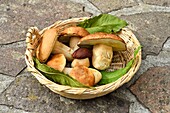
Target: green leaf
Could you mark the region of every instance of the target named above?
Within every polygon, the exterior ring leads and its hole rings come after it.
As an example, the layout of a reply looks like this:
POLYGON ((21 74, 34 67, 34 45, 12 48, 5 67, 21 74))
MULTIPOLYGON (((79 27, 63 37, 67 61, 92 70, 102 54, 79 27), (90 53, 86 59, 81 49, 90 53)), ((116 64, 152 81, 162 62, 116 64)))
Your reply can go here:
POLYGON ((94 18, 88 19, 78 24, 78 26, 86 28, 87 31, 92 34, 92 33, 99 32, 114 33, 118 32, 124 27, 128 25, 126 21, 122 20, 119 18, 115 16, 108 14, 101 14, 101 15, 93 17, 94 18))
POLYGON ((137 54, 141 48, 141 46, 139 46, 134 52, 134 58, 127 63, 126 67, 122 68, 118 70, 110 72, 102 71, 101 70, 102 78, 98 84, 101 85, 107 84, 113 82, 117 80, 121 77, 128 72, 133 64, 135 58, 137 54))
POLYGON ((74 87, 87 87, 85 88, 89 87, 82 84, 76 80, 70 77, 70 76, 56 70, 50 67, 45 64, 41 64, 38 59, 34 58, 33 61, 34 59, 35 66, 45 77, 54 82, 58 83, 62 85, 68 85, 74 87))

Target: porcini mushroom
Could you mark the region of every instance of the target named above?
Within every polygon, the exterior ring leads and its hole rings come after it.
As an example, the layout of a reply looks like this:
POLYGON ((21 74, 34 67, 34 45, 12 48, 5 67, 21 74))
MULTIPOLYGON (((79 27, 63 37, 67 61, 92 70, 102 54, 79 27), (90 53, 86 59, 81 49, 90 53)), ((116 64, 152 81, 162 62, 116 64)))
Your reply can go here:
POLYGON ((75 67, 81 65, 88 67, 90 66, 90 63, 89 58, 86 58, 82 59, 74 59, 71 64, 71 67, 75 67))
POLYGON ((65 54, 55 54, 57 55, 53 55, 49 60, 47 63, 47 65, 61 72, 62 72, 65 67, 66 63, 66 59, 64 55, 65 54))
POLYGON ((110 65, 111 61, 112 61, 113 51, 117 51, 126 50, 126 45, 123 39, 122 39, 116 35, 112 34, 105 33, 101 32, 96 32, 98 33, 91 34, 84 37, 80 39, 79 44, 78 42, 78 46, 82 47, 87 46, 85 47, 89 46, 93 46, 93 49, 92 64, 96 69, 103 70, 107 69, 110 65))
POLYGON ((93 86, 95 82, 95 79, 93 74, 91 70, 90 72, 90 69, 84 66, 78 66, 74 67, 71 71, 69 75, 73 78, 80 82, 81 83, 87 86, 93 86))
POLYGON ((61 37, 60 35, 59 40, 63 40, 61 39, 64 38, 64 40, 69 40, 70 39, 69 43, 70 49, 71 47, 74 51, 75 50, 79 48, 77 45, 77 44, 81 37, 83 37, 89 34, 89 32, 83 28, 81 27, 73 26, 75 27, 71 27, 65 28, 61 33, 61 37))
POLYGON ((109 68, 110 65, 112 60, 113 54, 113 50, 111 46, 109 46, 102 44, 96 44, 98 45, 94 45, 93 48, 92 52, 93 52, 92 60, 92 64, 95 68, 100 70, 104 70, 108 68, 109 68))
POLYGON ((89 32, 83 28, 81 27, 75 26, 77 27, 73 26, 75 27, 69 27, 64 29, 61 33, 61 35, 66 36, 70 36, 70 37, 74 36, 83 37, 89 34, 89 32))
POLYGON ((92 81, 90 83, 91 85, 95 85, 96 84, 101 80, 102 76, 102 75, 98 70, 91 68, 86 68, 88 67, 84 68, 86 66, 77 66, 73 68, 71 68, 65 67, 63 71, 64 73, 68 75, 73 77, 75 79, 79 81, 79 79, 82 79, 81 81, 80 82, 82 81, 90 81, 89 79, 92 79, 92 81), (93 76, 92 78, 91 76, 91 72, 93 74, 94 78, 94 83, 92 82, 93 80, 93 76), (88 77, 88 76, 90 77, 86 80, 82 80, 85 79, 86 79, 86 77, 88 77), (84 74, 85 72, 85 76, 86 75, 84 78, 83 72, 84 74), (89 74, 90 72, 90 75, 87 75, 86 74, 89 74), (70 75, 71 73, 72 71, 72 75, 70 75), (80 74, 81 72, 82 74, 80 74))
POLYGON ((74 51, 73 55, 72 53, 73 58, 78 59, 91 58, 92 56, 92 51, 86 48, 80 48, 75 51, 74 51))
POLYGON ((92 46, 98 44, 102 44, 110 46, 113 48, 113 51, 117 51, 126 50, 126 45, 123 39, 118 36, 114 34, 110 34, 102 32, 96 32, 98 33, 90 34, 80 39, 79 43, 78 41, 78 46, 81 47, 87 46, 85 47, 92 46))
POLYGON ((52 54, 56 54, 60 53, 64 54, 64 55, 68 61, 72 61, 73 59, 72 55, 74 51, 69 47, 62 43, 58 41, 56 41, 54 47, 52 51, 52 54))
POLYGON ((42 37, 41 42, 38 47, 36 51, 36 56, 40 62, 46 62, 46 61, 50 55, 52 51, 54 46, 57 39, 57 34, 56 29, 49 29, 45 31, 42 37))
POLYGON ((38 47, 36 52, 36 56, 40 62, 44 62, 42 63, 46 62, 51 53, 53 54, 57 54, 61 53, 64 54, 67 60, 71 61, 73 58, 72 59, 73 50, 69 47, 62 43, 57 40, 58 39, 58 35, 56 29, 54 28, 50 29, 47 30, 43 33, 41 42, 38 47))

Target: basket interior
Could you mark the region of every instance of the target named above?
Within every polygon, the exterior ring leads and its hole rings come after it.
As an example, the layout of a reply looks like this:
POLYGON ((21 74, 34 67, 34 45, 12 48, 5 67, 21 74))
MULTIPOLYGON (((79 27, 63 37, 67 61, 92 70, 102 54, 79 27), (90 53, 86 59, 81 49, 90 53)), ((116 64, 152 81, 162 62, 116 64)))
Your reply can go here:
MULTIPOLYGON (((124 68, 129 61, 133 58, 134 51, 136 48, 137 47, 133 45, 135 44, 131 38, 128 38, 131 36, 126 35, 122 35, 123 30, 116 35, 120 36, 125 42, 127 47, 127 50, 125 51, 120 51, 116 52, 118 51, 113 52, 113 56, 111 65, 110 66, 106 71, 112 71, 122 68, 124 68)), ((53 25, 47 28, 46 28, 39 32, 41 36, 42 36, 45 30, 53 28, 56 28, 58 31, 59 36, 60 34, 60 32, 66 28, 68 27, 75 26, 80 22, 83 20, 82 18, 82 20, 78 20, 78 22, 63 21, 59 21, 57 22, 53 25)), ((32 52, 34 57, 35 55, 35 53, 39 43, 40 43, 41 39, 41 37, 37 40, 34 40, 33 45, 34 43, 34 48, 35 48, 33 52, 32 52)), ((37 39, 36 35, 34 38, 35 39, 37 39)))

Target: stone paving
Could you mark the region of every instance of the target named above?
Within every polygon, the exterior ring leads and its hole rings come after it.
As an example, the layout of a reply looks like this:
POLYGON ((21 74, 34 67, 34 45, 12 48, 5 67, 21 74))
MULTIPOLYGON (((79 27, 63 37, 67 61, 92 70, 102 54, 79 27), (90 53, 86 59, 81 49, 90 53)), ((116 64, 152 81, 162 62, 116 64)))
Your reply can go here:
POLYGON ((0 113, 97 113, 170 113, 170 38, 170 0, 0 0, 0 68, 0 113), (142 63, 140 68, 131 81, 110 94, 95 99, 87 100, 74 100, 66 98, 54 93, 44 86, 39 83, 26 69, 26 65, 24 59, 24 54, 26 46, 25 41, 25 35, 28 28, 32 26, 36 26, 41 29, 50 25, 57 20, 75 17, 90 16, 94 16, 103 13, 109 13, 120 17, 129 23, 129 28, 131 28, 143 47, 142 53, 142 63))

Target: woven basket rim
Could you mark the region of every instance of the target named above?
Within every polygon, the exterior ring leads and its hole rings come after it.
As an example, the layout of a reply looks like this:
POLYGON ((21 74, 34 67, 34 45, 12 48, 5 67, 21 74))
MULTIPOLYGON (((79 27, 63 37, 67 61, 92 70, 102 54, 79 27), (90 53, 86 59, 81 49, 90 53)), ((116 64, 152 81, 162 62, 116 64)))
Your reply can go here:
MULTIPOLYGON (((96 97, 100 96, 103 94, 97 95, 99 93, 106 92, 108 93, 113 91, 130 80, 133 76, 138 70, 141 64, 141 50, 138 52, 134 61, 133 65, 130 69, 127 73, 114 82, 107 84, 93 87, 96 89, 85 88, 81 88, 68 86, 59 84, 49 80, 44 76, 34 67, 34 63, 32 57, 31 49, 27 46, 25 54, 25 60, 29 71, 37 78, 40 83, 45 85, 54 92, 60 94, 60 92, 65 93, 77 95, 83 95, 81 94, 90 95, 96 95, 96 97), (120 79, 121 80, 124 79, 124 81, 120 83, 120 79), (131 76, 130 77, 127 75, 131 74, 131 76), (134 66, 136 67, 132 68, 134 66), (43 82, 41 81, 42 79, 43 81, 43 82), (112 87, 115 86, 114 88, 112 87)), ((62 20, 56 22, 50 26, 45 28, 39 32, 40 35, 46 30, 51 28, 58 24, 58 25, 62 24, 63 21, 66 23, 73 21, 73 22, 78 20, 80 21, 90 18, 88 17, 82 17, 78 18, 74 18, 65 20, 62 20)), ((140 44, 137 38, 136 37, 128 27, 126 28, 121 29, 131 33, 133 38, 136 42, 137 45, 140 46, 140 44)), ((36 28, 34 27, 34 29, 38 29, 36 28)), ((69 97, 70 96, 65 96, 67 97, 69 97)), ((65 95, 61 94, 62 95, 64 96, 65 95)), ((29 42, 28 40, 27 43, 29 42)), ((32 27, 31 29, 33 29, 32 27)), ((105 95, 104 93, 103 95, 105 95)))

